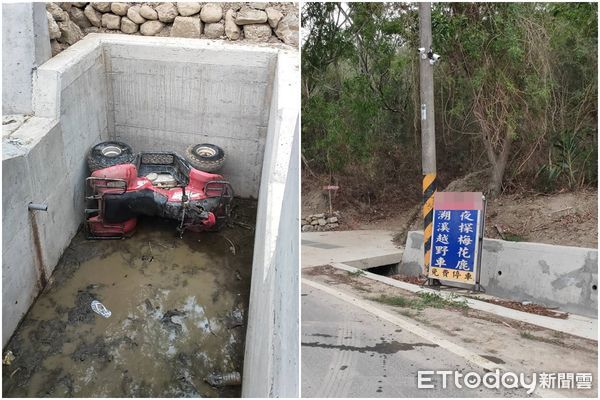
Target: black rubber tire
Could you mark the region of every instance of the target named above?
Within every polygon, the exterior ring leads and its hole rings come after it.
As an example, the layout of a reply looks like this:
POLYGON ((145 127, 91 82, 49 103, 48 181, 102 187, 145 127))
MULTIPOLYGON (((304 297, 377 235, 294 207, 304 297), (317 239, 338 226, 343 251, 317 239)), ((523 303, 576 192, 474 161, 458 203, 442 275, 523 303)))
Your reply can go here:
POLYGON ((186 149, 185 156, 186 160, 196 169, 207 172, 216 172, 221 168, 225 161, 225 154, 222 148, 212 144, 203 143, 205 144, 199 144, 191 145, 186 149), (211 154, 205 154, 207 153, 213 153, 211 154))
POLYGON ((128 145, 124 143, 115 141, 108 141, 97 144, 90 149, 87 159, 88 166, 91 172, 116 165, 129 163, 133 163, 135 157, 132 148, 128 145), (120 153, 116 155, 109 156, 104 154, 103 151, 111 147, 118 149, 120 153))

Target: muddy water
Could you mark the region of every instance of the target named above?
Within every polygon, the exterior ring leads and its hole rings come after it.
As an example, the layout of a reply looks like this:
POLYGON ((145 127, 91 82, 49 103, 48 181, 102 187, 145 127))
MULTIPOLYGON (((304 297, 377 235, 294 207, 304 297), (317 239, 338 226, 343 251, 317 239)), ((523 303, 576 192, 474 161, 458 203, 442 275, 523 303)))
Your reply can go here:
MULTIPOLYGON (((240 396, 240 387, 213 388, 204 380, 211 372, 242 372, 245 326, 248 304, 253 244, 253 231, 237 226, 228 228, 219 233, 185 233, 183 240, 175 236, 175 223, 154 219, 140 220, 138 230, 132 238, 118 241, 86 241, 81 232, 66 250, 46 288, 32 307, 4 351, 11 350, 16 357, 10 366, 3 366, 3 395, 13 397, 125 397, 240 396), (90 302, 100 300, 112 314, 108 319, 91 311, 90 302)), ((245 214, 253 219, 255 209, 245 214)))

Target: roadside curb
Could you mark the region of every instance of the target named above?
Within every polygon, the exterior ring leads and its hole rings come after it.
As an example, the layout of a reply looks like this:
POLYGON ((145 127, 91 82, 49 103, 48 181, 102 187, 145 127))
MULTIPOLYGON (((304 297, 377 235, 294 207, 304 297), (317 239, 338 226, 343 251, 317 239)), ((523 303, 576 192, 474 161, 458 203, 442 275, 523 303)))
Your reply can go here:
POLYGON ((424 292, 437 294, 447 299, 452 295, 454 300, 464 301, 473 309, 493 314, 498 316, 515 320, 579 337, 598 341, 598 320, 580 315, 569 314, 568 319, 559 319, 532 314, 527 313, 455 294, 427 288, 382 276, 341 263, 329 263, 334 268, 350 272, 362 271, 365 278, 371 279, 392 286, 415 293, 424 292))

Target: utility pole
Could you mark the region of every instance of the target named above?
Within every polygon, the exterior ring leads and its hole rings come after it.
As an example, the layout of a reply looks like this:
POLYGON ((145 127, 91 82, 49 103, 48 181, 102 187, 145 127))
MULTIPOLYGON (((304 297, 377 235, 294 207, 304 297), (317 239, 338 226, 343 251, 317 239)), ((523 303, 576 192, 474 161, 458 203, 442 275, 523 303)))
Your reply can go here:
POLYGON ((436 159, 434 105, 433 76, 433 64, 427 55, 431 53, 432 42, 431 23, 431 3, 419 3, 420 39, 420 97, 421 101, 420 108, 422 153, 423 194, 424 262, 423 274, 428 277, 430 262, 430 254, 432 246, 433 212, 433 201, 436 188, 436 159))

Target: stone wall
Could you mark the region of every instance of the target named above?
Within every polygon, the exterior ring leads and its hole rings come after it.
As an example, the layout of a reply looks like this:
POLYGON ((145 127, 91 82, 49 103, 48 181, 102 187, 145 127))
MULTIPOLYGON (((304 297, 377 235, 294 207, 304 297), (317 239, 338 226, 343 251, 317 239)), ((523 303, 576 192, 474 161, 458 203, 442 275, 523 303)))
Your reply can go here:
POLYGON ((256 2, 238 3, 167 2, 159 3, 102 2, 63 2, 46 4, 47 18, 53 56, 81 39, 88 33, 115 33, 150 36, 163 36, 193 38, 220 39, 240 41, 278 43, 298 47, 299 39, 299 24, 297 3, 260 3, 256 2))
POLYGON ((331 213, 323 213, 311 215, 301 220, 301 232, 307 232, 338 230, 340 221, 340 216, 341 216, 339 211, 334 211, 331 213))

